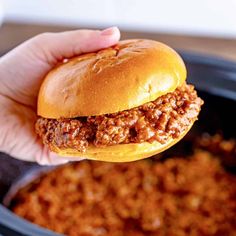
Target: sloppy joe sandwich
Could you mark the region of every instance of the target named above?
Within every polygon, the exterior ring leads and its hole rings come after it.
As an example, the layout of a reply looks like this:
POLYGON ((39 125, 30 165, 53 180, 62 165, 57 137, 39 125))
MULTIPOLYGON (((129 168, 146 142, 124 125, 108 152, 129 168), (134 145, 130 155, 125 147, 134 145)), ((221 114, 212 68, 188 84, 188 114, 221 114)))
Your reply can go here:
POLYGON ((193 86, 186 84, 186 68, 182 59, 173 49, 162 43, 150 40, 126 40, 113 47, 101 50, 97 52, 84 54, 65 61, 48 73, 41 86, 38 97, 38 118, 36 124, 36 132, 51 151, 55 152, 62 156, 74 156, 97 160, 119 162, 136 160, 148 157, 161 152, 178 142, 190 129, 197 119, 203 101, 198 96, 193 86))

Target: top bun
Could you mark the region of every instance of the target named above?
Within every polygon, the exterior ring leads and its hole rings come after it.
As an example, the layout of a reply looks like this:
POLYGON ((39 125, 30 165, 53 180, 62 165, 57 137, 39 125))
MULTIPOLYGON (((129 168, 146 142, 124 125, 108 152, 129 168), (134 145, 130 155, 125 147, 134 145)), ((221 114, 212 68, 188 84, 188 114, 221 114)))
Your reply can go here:
POLYGON ((82 116, 92 116, 117 112, 133 108, 141 105, 147 102, 155 100, 160 96, 173 91, 185 81, 186 77, 186 69, 184 63, 179 55, 174 50, 162 43, 150 40, 127 40, 120 41, 118 45, 93 53, 84 54, 68 60, 68 61, 59 65, 48 73, 40 88, 38 99, 38 115, 47 118, 72 118, 82 116))

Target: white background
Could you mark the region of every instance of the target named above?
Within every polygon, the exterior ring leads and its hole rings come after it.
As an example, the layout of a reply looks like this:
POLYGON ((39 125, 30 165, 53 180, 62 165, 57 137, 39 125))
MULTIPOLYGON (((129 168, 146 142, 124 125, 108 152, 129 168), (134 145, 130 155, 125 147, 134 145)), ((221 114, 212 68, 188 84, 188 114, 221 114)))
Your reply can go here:
POLYGON ((44 23, 79 26, 104 27, 114 25, 119 25, 121 29, 132 30, 149 31, 153 32, 157 31, 161 32, 182 33, 196 35, 216 36, 221 37, 236 38, 236 0, 2 0, 4 20, 14 22, 44 23))

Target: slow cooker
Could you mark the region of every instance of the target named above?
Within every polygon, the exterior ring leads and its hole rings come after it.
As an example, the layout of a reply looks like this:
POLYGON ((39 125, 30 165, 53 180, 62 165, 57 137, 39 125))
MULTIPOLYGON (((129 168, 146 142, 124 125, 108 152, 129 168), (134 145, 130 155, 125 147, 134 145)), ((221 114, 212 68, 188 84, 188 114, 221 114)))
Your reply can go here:
MULTIPOLYGON (((194 84, 199 92, 200 96, 204 99, 205 103, 202 109, 198 122, 196 122, 189 135, 195 136, 205 132, 212 134, 219 132, 222 132, 225 138, 236 138, 236 127, 235 123, 236 119, 236 63, 213 57, 194 54, 186 52, 180 52, 181 55, 186 63, 188 74, 188 82, 194 84)), ((0 210, 0 236, 27 236, 51 236, 60 235, 42 228, 18 217, 5 206, 8 198, 16 193, 18 188, 25 185, 27 183, 33 178, 37 178, 37 175, 43 171, 50 171, 50 167, 45 167, 32 163, 16 160, 3 153, 0 153, 0 210)), ((187 152, 184 148, 185 140, 183 140, 177 145, 173 147, 171 151, 177 152, 187 152)), ((234 165, 232 162, 229 167, 236 175, 236 160, 234 165)))

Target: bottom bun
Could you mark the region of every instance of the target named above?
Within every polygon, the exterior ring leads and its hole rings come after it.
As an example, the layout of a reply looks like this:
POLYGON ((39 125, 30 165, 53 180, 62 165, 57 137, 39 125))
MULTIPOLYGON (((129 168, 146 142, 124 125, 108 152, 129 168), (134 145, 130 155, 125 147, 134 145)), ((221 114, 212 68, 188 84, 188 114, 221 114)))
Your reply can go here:
POLYGON ((139 160, 155 155, 164 151, 172 146, 182 139, 187 133, 191 128, 193 124, 192 124, 177 138, 171 138, 164 144, 158 143, 160 142, 155 141, 151 143, 146 142, 142 143, 138 143, 122 144, 110 146, 102 147, 89 146, 86 151, 87 152, 82 153, 74 149, 69 148, 67 149, 60 149, 56 147, 53 147, 53 151, 59 155, 65 157, 70 157, 70 160, 73 160, 73 157, 100 161, 113 162, 129 162, 139 160))

